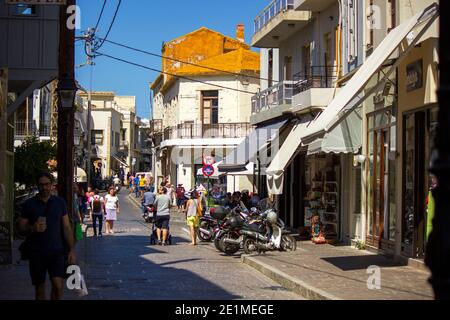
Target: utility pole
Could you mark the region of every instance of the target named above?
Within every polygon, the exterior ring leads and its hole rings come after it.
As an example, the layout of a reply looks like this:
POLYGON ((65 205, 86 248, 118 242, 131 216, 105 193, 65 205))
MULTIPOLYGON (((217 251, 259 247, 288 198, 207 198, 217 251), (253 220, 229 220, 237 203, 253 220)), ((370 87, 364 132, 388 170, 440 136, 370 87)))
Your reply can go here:
POLYGON ((437 157, 433 161, 430 170, 437 177, 438 185, 435 192, 436 206, 435 216, 433 222, 433 229, 428 242, 425 261, 432 273, 430 280, 437 300, 450 300, 450 192, 450 144, 448 140, 448 131, 450 128, 450 112, 448 105, 450 98, 450 43, 445 35, 450 26, 450 5, 449 1, 440 1, 440 21, 439 54, 440 82, 438 93, 439 107, 439 115, 436 141, 437 157))
MULTIPOLYGON (((58 99, 58 120, 57 143, 57 160, 58 182, 58 193, 66 201, 69 215, 71 218, 73 211, 73 193, 74 171, 73 167, 74 158, 73 154, 74 144, 74 107, 68 108, 63 108, 60 96, 58 99)), ((60 7, 60 12, 59 23, 60 27, 59 44, 59 76, 58 81, 60 82, 64 79, 74 79, 75 74, 74 72, 75 48, 74 44, 75 40, 75 28, 68 29, 67 22, 71 14, 67 13, 69 7, 76 5, 76 0, 67 0, 67 4, 60 7)))

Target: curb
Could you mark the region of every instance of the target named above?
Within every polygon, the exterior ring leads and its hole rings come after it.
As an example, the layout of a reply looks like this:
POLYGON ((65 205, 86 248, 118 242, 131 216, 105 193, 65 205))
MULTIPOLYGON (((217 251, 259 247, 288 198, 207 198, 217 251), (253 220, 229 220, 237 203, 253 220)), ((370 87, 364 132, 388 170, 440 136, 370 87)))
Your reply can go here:
POLYGON ((322 290, 314 287, 283 272, 273 267, 250 256, 242 255, 241 258, 242 263, 246 264, 283 286, 285 288, 309 300, 343 300, 322 290))

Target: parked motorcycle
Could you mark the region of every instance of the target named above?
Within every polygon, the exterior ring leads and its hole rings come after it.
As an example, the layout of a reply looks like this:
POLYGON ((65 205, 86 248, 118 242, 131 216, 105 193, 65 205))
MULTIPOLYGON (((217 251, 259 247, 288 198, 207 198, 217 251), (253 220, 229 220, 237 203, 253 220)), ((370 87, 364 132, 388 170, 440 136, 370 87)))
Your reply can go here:
POLYGON ((227 255, 231 255, 235 253, 240 250, 243 246, 243 242, 244 238, 241 232, 247 225, 252 224, 256 217, 259 217, 259 213, 256 209, 249 211, 245 208, 239 206, 233 209, 228 219, 225 221, 224 226, 221 231, 217 236, 218 240, 216 247, 227 255))
POLYGON ((296 242, 294 237, 288 234, 288 233, 285 229, 285 224, 278 216, 277 212, 273 209, 270 209, 262 213, 260 223, 246 224, 240 232, 243 237, 243 249, 246 254, 258 253, 272 250, 287 251, 296 251, 296 242))

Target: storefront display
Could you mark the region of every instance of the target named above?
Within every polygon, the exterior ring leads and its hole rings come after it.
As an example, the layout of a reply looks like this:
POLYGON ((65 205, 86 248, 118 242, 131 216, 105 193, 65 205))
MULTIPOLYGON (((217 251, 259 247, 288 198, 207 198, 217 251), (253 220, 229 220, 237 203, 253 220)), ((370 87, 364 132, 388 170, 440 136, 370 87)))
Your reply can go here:
POLYGON ((308 157, 308 167, 309 171, 308 176, 312 179, 306 183, 309 190, 305 199, 305 227, 309 228, 311 234, 313 233, 311 229, 312 225, 312 221, 318 219, 314 217, 318 217, 321 224, 324 235, 327 240, 338 240, 339 224, 339 158, 333 155, 327 154, 308 157))

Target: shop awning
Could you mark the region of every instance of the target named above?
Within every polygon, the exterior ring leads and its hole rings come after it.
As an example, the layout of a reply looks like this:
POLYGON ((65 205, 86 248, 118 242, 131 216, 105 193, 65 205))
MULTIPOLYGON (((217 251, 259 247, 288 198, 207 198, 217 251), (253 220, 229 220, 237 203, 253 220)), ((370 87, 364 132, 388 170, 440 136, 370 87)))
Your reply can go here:
POLYGON ((392 72, 394 72, 403 59, 413 48, 438 16, 438 4, 433 4, 407 21, 403 23, 391 31, 369 57, 345 86, 341 89, 333 100, 322 113, 309 125, 305 127, 299 126, 292 131, 270 165, 266 170, 269 192, 273 194, 281 194, 283 190, 283 172, 301 145, 305 146, 317 139, 324 138, 325 135, 331 132, 357 107, 368 97, 383 86, 392 72), (363 94, 363 90, 371 78, 380 68, 383 64, 400 46, 401 51, 396 61, 385 74, 383 79, 375 86, 363 94), (405 44, 404 40, 408 37, 409 42, 405 44), (416 27, 421 29, 412 32, 416 27))
POLYGON ((284 170, 287 166, 289 164, 290 160, 296 153, 300 146, 299 142, 302 136, 308 127, 312 124, 314 120, 310 121, 298 121, 294 126, 286 139, 279 150, 274 157, 270 165, 266 170, 267 178, 268 189, 270 193, 275 194, 282 194, 283 188, 283 176, 284 170))
POLYGON ((125 160, 121 159, 121 156, 118 154, 111 156, 116 160, 123 165, 123 166, 128 168, 129 167, 126 163, 125 160))
POLYGON ((236 149, 229 154, 219 166, 219 170, 222 172, 236 172, 245 171, 247 164, 251 161, 255 161, 259 150, 260 151, 271 141, 275 140, 284 126, 289 122, 285 119, 263 126, 256 129, 239 144, 236 149))
POLYGON ((233 176, 241 176, 254 175, 254 169, 255 163, 253 162, 249 162, 248 164, 244 166, 241 170, 237 170, 232 172, 224 172, 221 170, 220 169, 220 165, 219 168, 219 172, 222 177, 222 175, 233 176))
POLYGON ((319 138, 308 145, 308 155, 311 155, 321 153, 350 153, 357 154, 362 145, 362 139, 361 141, 362 133, 362 110, 360 108, 355 110, 349 115, 335 128, 331 132, 326 134, 323 138, 319 138))

